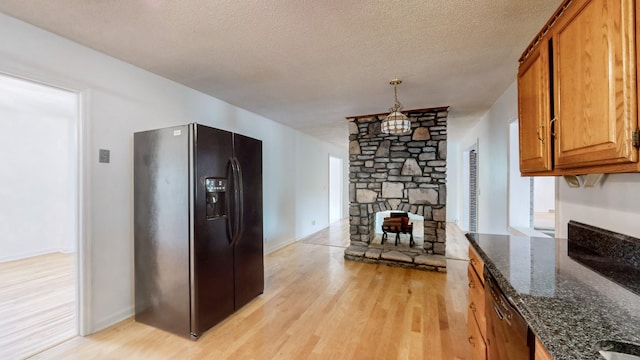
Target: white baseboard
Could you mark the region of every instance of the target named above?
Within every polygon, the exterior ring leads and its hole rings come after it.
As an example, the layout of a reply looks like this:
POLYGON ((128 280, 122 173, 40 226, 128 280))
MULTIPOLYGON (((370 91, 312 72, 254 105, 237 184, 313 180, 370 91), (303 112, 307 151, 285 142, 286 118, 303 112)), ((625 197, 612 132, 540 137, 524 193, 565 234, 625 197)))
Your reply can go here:
POLYGON ((2 257, 0 257, 0 263, 28 258, 47 254, 60 252, 61 253, 67 253, 59 248, 51 248, 49 249, 43 249, 35 251, 25 252, 11 255, 2 257))
POLYGON ((106 328, 116 324, 127 319, 131 317, 135 314, 133 307, 128 308, 123 310, 115 313, 94 323, 91 329, 91 334, 98 332, 106 328))
POLYGON ((304 236, 298 238, 294 241, 300 241, 313 236, 322 231, 327 229, 329 227, 328 225, 324 227, 315 231, 314 232, 304 236))
POLYGON ((274 244, 267 243, 264 250, 264 255, 270 254, 295 242, 296 241, 292 239, 288 239, 281 242, 274 244))
POLYGON ((76 249, 61 249, 57 251, 65 254, 67 254, 76 253, 76 249))

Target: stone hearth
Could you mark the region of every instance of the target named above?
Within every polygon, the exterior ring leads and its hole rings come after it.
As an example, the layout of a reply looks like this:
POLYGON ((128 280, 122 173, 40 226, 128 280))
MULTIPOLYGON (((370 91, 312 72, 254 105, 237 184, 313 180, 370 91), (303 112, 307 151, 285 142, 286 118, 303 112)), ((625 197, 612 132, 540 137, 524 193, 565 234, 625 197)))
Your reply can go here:
POLYGON ((446 268, 445 254, 446 226, 446 136, 448 108, 440 108, 405 111, 412 123, 412 133, 402 136, 383 134, 380 130, 382 120, 386 114, 349 118, 350 144, 350 189, 350 245, 345 251, 345 258, 349 260, 445 272, 446 268), (406 244, 394 245, 394 234, 383 244, 373 242, 376 232, 375 213, 389 210, 408 212, 424 217, 424 241, 422 246, 410 247, 406 244))

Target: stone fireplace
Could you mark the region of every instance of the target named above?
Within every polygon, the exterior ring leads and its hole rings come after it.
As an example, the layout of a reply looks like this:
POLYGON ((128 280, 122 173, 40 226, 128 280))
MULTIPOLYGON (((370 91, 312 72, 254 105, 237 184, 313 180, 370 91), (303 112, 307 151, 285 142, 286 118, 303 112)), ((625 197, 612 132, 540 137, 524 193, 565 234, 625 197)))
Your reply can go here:
POLYGON ((403 111, 411 120, 413 130, 407 135, 391 135, 380 133, 381 122, 387 114, 360 116, 349 118, 350 160, 349 174, 350 218, 350 245, 345 251, 345 258, 351 260, 446 272, 445 250, 446 230, 446 159, 448 107, 403 111), (423 229, 421 241, 412 247, 408 245, 407 235, 402 235, 398 246, 394 245, 395 234, 391 234, 383 245, 377 240, 382 230, 378 228, 381 215, 375 214, 388 211, 409 213, 423 229))

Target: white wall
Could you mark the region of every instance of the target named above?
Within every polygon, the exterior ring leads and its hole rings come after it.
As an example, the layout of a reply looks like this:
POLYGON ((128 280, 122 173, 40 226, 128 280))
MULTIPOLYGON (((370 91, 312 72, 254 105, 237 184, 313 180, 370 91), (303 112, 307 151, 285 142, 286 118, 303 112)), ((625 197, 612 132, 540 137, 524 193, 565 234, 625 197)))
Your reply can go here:
POLYGON ((640 174, 634 173, 632 174, 614 174, 606 175, 601 185, 593 188, 569 188, 564 180, 560 180, 557 190, 559 199, 556 209, 558 224, 556 231, 558 237, 566 238, 568 221, 573 220, 592 225, 609 230, 640 238, 640 174))
POLYGON ((556 177, 534 177, 534 212, 549 212, 555 210, 555 189, 556 177))
POLYGON ((463 199, 462 194, 462 182, 460 179, 463 173, 462 166, 462 157, 459 142, 455 142, 447 141, 447 205, 446 212, 447 222, 460 223, 462 219, 462 203, 463 199))
MULTIPOLYGON (((568 220, 574 220, 640 238, 640 227, 638 223, 640 212, 640 173, 633 174, 612 174, 605 177, 601 185, 593 188, 569 188, 563 180, 558 181, 555 212, 557 220, 556 237, 566 238, 568 220)), ((469 131, 462 141, 461 147, 465 148, 479 137, 480 172, 480 192, 479 231, 486 232, 504 233, 506 226, 506 195, 508 190, 504 184, 506 177, 506 155, 509 146, 506 142, 507 123, 517 118, 517 87, 514 81, 478 125, 469 131)))
POLYGON ((343 198, 345 177, 343 171, 344 166, 341 158, 330 156, 329 159, 329 222, 331 223, 340 219, 344 216, 343 212, 344 204, 343 198))
POLYGON ((0 165, 0 198, 2 202, 0 209, 0 262, 54 252, 73 252, 75 248, 75 150, 73 134, 78 114, 77 96, 72 93, 13 78, 0 75, 0 165))
MULTIPOLYGON (((470 129, 460 142, 460 148, 465 149, 478 142, 478 185, 479 189, 478 202, 478 232, 495 233, 503 234, 507 232, 507 202, 508 154, 508 124, 517 118, 517 102, 516 83, 514 82, 472 129, 470 129)), ((461 206, 460 201, 456 206, 461 206)), ((456 186, 459 190, 462 186, 456 186)), ((459 181, 464 181, 460 177, 459 181)))
POLYGON ((132 133, 137 131, 194 122, 240 133, 263 141, 265 250, 270 251, 325 226, 328 221, 326 186, 328 153, 347 160, 347 150, 323 143, 275 122, 178 84, 7 16, 0 13, 0 71, 25 77, 80 91, 83 97, 84 115, 83 121, 85 146, 83 153, 87 160, 82 175, 88 182, 84 202, 86 219, 83 225, 89 230, 85 241, 90 249, 90 330, 95 331, 130 316, 133 312, 132 133), (111 149, 111 164, 102 164, 97 162, 98 149, 111 149), (310 225, 314 219, 317 225, 310 225))
POLYGON ((509 123, 509 187, 508 191, 509 207, 509 218, 508 220, 509 226, 514 228, 519 227, 531 227, 531 215, 530 211, 531 197, 531 177, 522 177, 519 168, 519 129, 517 121, 509 123))
MULTIPOLYGON (((305 194, 296 198, 296 214, 305 214, 305 217, 297 217, 295 239, 299 240, 324 228, 329 225, 329 188, 328 184, 329 174, 328 156, 343 158, 343 164, 348 162, 348 154, 346 149, 325 147, 320 147, 321 141, 299 132, 296 139, 296 163, 300 166, 296 166, 296 194, 305 194)), ((344 177, 343 189, 348 187, 348 178, 344 177)), ((343 194, 343 199, 349 198, 343 194)))

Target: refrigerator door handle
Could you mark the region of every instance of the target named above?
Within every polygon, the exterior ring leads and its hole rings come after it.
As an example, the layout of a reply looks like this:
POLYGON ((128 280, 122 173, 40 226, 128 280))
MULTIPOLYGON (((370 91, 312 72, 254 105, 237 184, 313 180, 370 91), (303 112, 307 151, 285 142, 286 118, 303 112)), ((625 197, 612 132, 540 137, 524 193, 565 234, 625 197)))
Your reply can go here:
POLYGON ((234 168, 235 172, 233 177, 235 190, 234 193, 235 206, 234 227, 234 237, 230 245, 235 245, 238 241, 242 235, 242 224, 244 212, 243 206, 244 194, 244 190, 242 187, 243 182, 242 177, 242 169, 240 166, 240 162, 237 157, 233 157, 231 161, 235 164, 234 168))
POLYGON ((244 221, 244 180, 242 177, 242 168, 240 165, 240 161, 236 157, 236 161, 238 168, 238 188, 240 191, 238 201, 238 206, 240 209, 240 216, 238 219, 238 241, 242 236, 242 231, 243 227, 242 225, 244 221))
MULTIPOLYGON (((231 201, 227 197, 226 206, 225 204, 226 210, 227 234, 227 238, 230 246, 232 245, 235 237, 235 226, 232 222, 231 209, 231 201)), ((235 173, 233 159, 230 159, 228 164, 227 171, 227 178, 233 177, 235 180, 235 173)))

